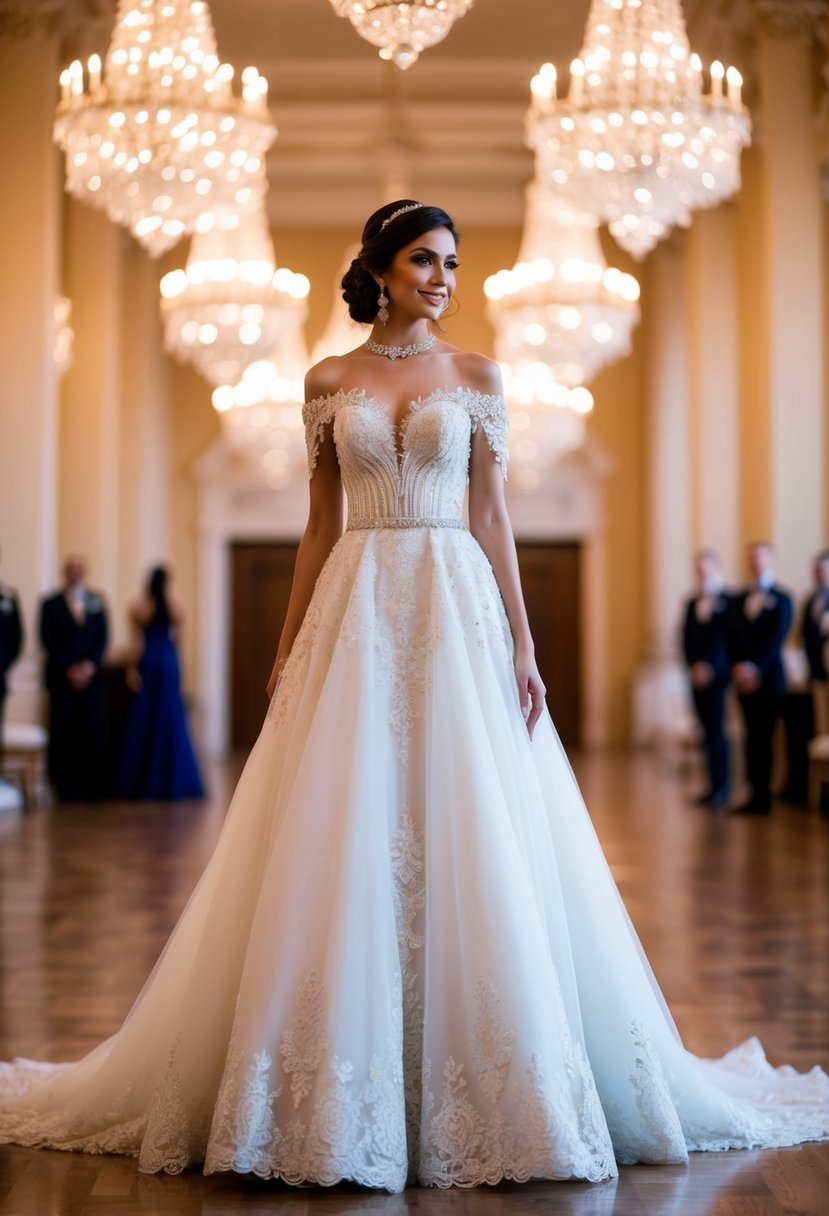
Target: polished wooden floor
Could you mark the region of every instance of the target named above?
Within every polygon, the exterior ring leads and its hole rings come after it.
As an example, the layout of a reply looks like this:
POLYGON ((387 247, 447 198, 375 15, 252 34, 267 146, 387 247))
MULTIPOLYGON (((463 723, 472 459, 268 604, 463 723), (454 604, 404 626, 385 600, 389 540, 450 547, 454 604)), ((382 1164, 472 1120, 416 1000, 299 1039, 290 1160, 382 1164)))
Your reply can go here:
MULTIPOLYGON (((778 807, 768 820, 716 817, 688 803, 687 779, 665 758, 616 755, 581 759, 575 767, 622 893, 689 1049, 716 1056, 752 1033, 760 1035, 773 1061, 829 1068, 829 820, 794 807, 778 807)), ((43 808, 0 825, 0 1056, 74 1059, 118 1027, 212 850, 235 773, 231 765, 213 771, 211 799, 204 805, 108 805, 43 808)), ((397 1197, 346 1188, 296 1190, 234 1175, 205 1177, 194 1171, 175 1178, 140 1176, 133 1161, 0 1146, 0 1216, 190 1216, 216 1214, 307 1216, 370 1212, 388 1216, 409 1211, 458 1214, 569 1213, 578 1216, 777 1216, 782 1213, 829 1216, 829 1143, 780 1151, 695 1155, 688 1167, 627 1167, 613 1184, 542 1183, 465 1192, 412 1189, 397 1197)))

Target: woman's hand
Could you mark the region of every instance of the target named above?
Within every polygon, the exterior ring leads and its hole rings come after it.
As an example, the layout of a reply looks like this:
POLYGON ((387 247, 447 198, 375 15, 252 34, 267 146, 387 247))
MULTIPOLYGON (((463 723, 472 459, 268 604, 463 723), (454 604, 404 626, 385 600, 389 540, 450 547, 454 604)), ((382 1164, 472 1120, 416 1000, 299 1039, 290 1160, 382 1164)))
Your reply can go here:
POLYGON ((140 672, 137 666, 133 665, 127 667, 126 674, 126 681, 127 685, 132 692, 137 694, 142 691, 143 683, 140 672))
POLYGON ((525 718, 528 732, 531 739, 536 724, 542 712, 546 690, 539 673, 532 648, 518 647, 515 656, 514 667, 522 712, 525 718))

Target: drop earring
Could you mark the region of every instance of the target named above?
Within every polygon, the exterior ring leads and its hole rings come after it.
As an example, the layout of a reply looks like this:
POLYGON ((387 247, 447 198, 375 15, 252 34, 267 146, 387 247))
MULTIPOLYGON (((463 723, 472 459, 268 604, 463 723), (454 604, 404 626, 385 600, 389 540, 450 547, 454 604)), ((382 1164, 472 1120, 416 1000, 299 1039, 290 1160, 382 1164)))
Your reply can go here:
POLYGON ((378 311, 377 316, 382 325, 386 325, 389 319, 389 313, 388 309, 389 299, 386 295, 384 285, 381 285, 380 292, 378 299, 378 311))

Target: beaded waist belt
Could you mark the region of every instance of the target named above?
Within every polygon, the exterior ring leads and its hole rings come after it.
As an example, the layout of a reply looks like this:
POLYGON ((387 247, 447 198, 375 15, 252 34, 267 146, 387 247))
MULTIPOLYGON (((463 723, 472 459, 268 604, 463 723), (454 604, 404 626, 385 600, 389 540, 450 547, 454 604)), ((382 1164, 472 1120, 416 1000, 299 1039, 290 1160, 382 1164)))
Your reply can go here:
POLYGON ((360 517, 347 522, 346 531, 382 529, 421 528, 445 528, 466 529, 466 523, 462 517, 381 516, 368 518, 360 517))

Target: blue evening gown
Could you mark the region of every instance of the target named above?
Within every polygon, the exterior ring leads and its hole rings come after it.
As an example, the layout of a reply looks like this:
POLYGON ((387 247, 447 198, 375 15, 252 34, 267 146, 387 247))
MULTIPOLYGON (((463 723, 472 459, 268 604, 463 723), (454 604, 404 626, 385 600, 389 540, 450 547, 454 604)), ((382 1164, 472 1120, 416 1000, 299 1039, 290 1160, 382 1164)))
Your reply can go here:
POLYGON ((204 790, 188 729, 185 709, 180 688, 180 669, 177 651, 171 635, 172 625, 157 613, 143 629, 144 648, 139 667, 143 688, 133 697, 129 713, 118 787, 119 797, 135 799, 167 801, 203 797, 204 790))

